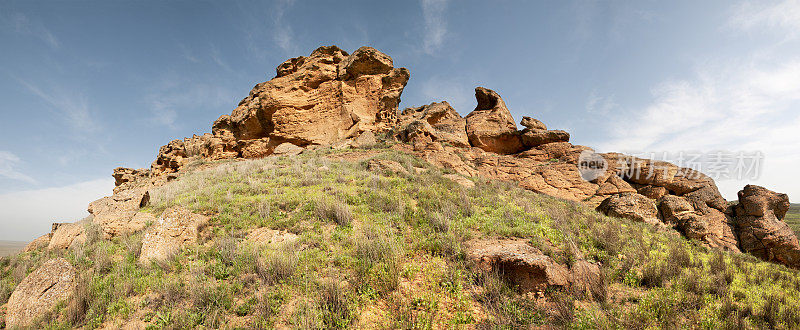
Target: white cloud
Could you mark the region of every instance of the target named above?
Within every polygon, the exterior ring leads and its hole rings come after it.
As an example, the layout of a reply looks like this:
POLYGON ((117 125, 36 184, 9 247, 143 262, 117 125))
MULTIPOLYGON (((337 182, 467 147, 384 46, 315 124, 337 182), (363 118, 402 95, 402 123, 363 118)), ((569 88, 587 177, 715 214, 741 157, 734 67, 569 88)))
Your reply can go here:
POLYGON ((743 2, 733 7, 732 14, 729 21, 729 25, 734 28, 746 31, 752 31, 760 29, 770 29, 782 32, 790 31, 791 36, 796 36, 800 29, 800 0, 785 0, 781 1, 765 1, 753 2, 749 1, 743 2))
POLYGON ((21 162, 21 159, 13 153, 5 151, 0 151, 0 176, 4 177, 9 179, 22 181, 30 183, 36 183, 36 180, 29 176, 21 172, 16 169, 17 165, 21 162))
POLYGON ((72 222, 80 219, 88 215, 87 209, 88 203, 111 193, 114 186, 114 180, 109 178, 83 182, 67 186, 0 194, 0 225, 3 229, 0 233, 0 240, 28 241, 38 236, 49 232, 51 223, 56 222, 72 222))
POLYGON ((432 54, 440 49, 448 32, 447 29, 445 17, 445 12, 448 0, 421 0, 424 23, 423 50, 428 54, 432 54))

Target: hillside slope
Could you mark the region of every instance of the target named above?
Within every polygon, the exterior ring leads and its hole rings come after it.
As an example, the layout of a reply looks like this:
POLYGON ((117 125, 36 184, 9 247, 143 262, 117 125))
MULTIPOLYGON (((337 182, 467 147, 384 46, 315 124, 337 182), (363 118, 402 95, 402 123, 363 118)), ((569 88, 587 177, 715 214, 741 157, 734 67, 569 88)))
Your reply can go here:
POLYGON ((332 328, 337 327, 424 328, 551 325, 606 328, 622 327, 772 327, 795 328, 800 326, 800 279, 796 271, 748 256, 710 249, 668 230, 657 230, 648 224, 604 216, 581 204, 540 195, 499 181, 459 178, 383 143, 375 147, 345 151, 325 148, 295 156, 271 156, 260 160, 195 162, 176 179, 154 190, 144 211, 157 216, 178 205, 210 218, 197 240, 156 260, 141 264, 142 231, 105 240, 94 222, 86 221, 86 241, 66 250, 39 249, 1 260, 0 302, 5 303, 18 282, 46 261, 62 256, 74 266, 79 280, 76 295, 36 319, 40 327, 112 327, 189 328, 202 325, 213 328, 260 327, 332 328), (601 266, 602 280, 580 291, 569 285, 547 285, 545 289, 522 292, 506 268, 486 272, 471 255, 474 242, 505 240, 519 238, 556 263, 570 269, 583 260, 601 266), (264 237, 265 229, 278 231, 264 237))

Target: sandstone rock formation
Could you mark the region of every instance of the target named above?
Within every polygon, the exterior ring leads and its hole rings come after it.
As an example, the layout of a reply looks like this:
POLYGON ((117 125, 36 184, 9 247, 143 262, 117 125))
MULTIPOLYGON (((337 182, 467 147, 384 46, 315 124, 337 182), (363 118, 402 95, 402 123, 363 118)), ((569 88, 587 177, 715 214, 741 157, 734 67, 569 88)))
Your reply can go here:
POLYGON ((143 229, 145 225, 141 217, 136 217, 140 208, 145 206, 148 202, 150 197, 147 188, 133 188, 125 190, 118 190, 111 196, 102 198, 89 204, 88 212, 93 215, 93 222, 100 226, 107 238, 135 232, 143 229))
POLYGON ((398 139, 409 142, 413 145, 421 145, 420 150, 430 142, 436 142, 444 144, 448 144, 457 147, 468 147, 470 146, 465 127, 467 121, 459 115, 447 102, 441 102, 415 108, 404 109, 400 116, 400 120, 402 129, 396 135, 398 139))
POLYGON ((46 262, 23 280, 15 289, 8 300, 6 316, 6 327, 13 328, 29 326, 32 321, 54 308, 60 302, 67 300, 74 294, 77 282, 75 269, 65 258, 57 258, 46 262))
POLYGON ((142 245, 140 257, 140 262, 147 262, 153 260, 164 260, 170 257, 186 244, 194 243, 197 241, 199 233, 208 225, 208 217, 196 214, 180 206, 174 206, 164 211, 157 221, 146 231, 142 241, 142 245))
POLYGON ((537 249, 529 245, 525 240, 517 239, 509 239, 507 240, 484 240, 469 242, 467 249, 468 258, 484 271, 501 273, 507 281, 519 287, 522 292, 542 292, 547 288, 552 286, 561 287, 568 286, 570 279, 570 274, 567 268, 557 263, 537 249))
POLYGON ((53 223, 52 228, 51 237, 48 244, 48 249, 52 250, 69 248, 75 244, 83 244, 86 240, 86 233, 85 229, 86 225, 82 222, 77 222, 75 223, 53 223))
POLYGON ((481 239, 468 242, 466 246, 467 258, 483 271, 499 273, 508 282, 518 287, 519 291, 526 292, 542 293, 549 288, 569 288, 577 292, 583 293, 590 299, 603 300, 605 296, 602 273, 599 265, 580 259, 575 261, 571 268, 561 265, 532 246, 522 239, 481 239))
POLYGON ((642 195, 635 193, 627 192, 625 193, 613 195, 605 199, 597 208, 597 210, 609 216, 629 219, 652 224, 660 223, 657 217, 658 213, 654 201, 642 195))
POLYGON ((776 193, 759 186, 747 185, 738 194, 739 203, 736 207, 736 223, 742 250, 755 255, 767 261, 776 261, 800 269, 800 244, 797 237, 787 223, 782 221, 790 205, 787 195, 776 193))
POLYGON ((476 109, 466 117, 466 131, 470 144, 486 151, 501 154, 513 154, 522 151, 522 143, 513 118, 499 94, 492 90, 481 87, 476 87, 475 92, 477 103, 476 109))
POLYGON ((404 68, 395 68, 390 57, 371 47, 361 47, 351 55, 335 46, 319 47, 308 56, 289 59, 276 68, 277 76, 271 80, 256 85, 247 97, 243 99, 230 115, 223 115, 213 124, 212 133, 181 140, 175 140, 162 147, 152 166, 153 172, 174 172, 187 163, 189 158, 197 156, 213 159, 220 159, 240 157, 255 158, 272 154, 277 146, 287 142, 299 147, 314 145, 327 145, 346 138, 352 138, 366 131, 383 131, 394 127, 397 121, 397 109, 403 89, 411 74, 404 68))

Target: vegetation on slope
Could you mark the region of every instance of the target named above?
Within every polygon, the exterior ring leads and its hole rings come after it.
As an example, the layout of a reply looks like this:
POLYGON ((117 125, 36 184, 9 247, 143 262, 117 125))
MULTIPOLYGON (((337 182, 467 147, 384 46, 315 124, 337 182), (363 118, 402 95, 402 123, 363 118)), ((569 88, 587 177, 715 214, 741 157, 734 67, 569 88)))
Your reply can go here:
POLYGON ((800 204, 791 204, 789 210, 785 216, 784 220, 800 238, 800 204))
POLYGON ((218 328, 271 327, 334 328, 371 325, 380 327, 429 328, 472 326, 499 328, 552 324, 574 328, 664 327, 743 328, 755 327, 800 328, 800 279, 796 271, 740 254, 735 255, 704 248, 670 231, 659 231, 645 224, 606 217, 585 206, 529 192, 506 183, 478 180, 474 188, 464 188, 442 176, 445 172, 411 156, 389 149, 375 149, 350 152, 323 150, 297 156, 210 164, 195 163, 196 170, 152 192, 150 212, 157 214, 173 204, 212 216, 210 233, 197 245, 185 247, 166 262, 138 265, 141 234, 104 241, 90 224, 86 245, 66 251, 36 251, 0 260, 0 304, 5 303, 16 284, 45 260, 62 255, 78 268, 82 279, 76 297, 42 318, 40 326, 53 328, 114 326, 140 319, 152 328, 191 328, 199 326, 218 328), (604 281, 598 301, 589 301, 579 294, 551 289, 544 299, 518 293, 496 274, 483 272, 469 264, 464 252, 465 242, 478 237, 518 237, 526 239, 557 261, 567 264, 581 257, 602 263, 604 281), (300 235, 298 242, 278 247, 252 244, 244 238, 250 230, 260 227, 285 230, 300 235), (403 165, 407 172, 381 173, 366 169, 370 158, 394 160, 403 165))

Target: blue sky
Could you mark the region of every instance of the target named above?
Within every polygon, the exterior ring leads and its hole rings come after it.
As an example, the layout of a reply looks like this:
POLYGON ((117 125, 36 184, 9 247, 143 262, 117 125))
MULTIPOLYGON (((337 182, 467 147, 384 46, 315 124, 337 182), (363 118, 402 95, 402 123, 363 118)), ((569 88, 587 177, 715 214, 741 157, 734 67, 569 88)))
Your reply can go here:
POLYGON ((537 117, 553 128, 569 130, 574 143, 595 147, 598 151, 663 152, 698 151, 761 151, 764 155, 762 174, 757 180, 724 180, 718 185, 728 200, 747 182, 757 183, 800 200, 800 178, 796 169, 800 156, 800 0, 747 2, 725 1, 609 1, 351 1, 296 1, 265 2, 143 1, 0 1, 0 218, 0 239, 28 240, 49 230, 49 222, 75 220, 85 214, 87 202, 111 193, 113 167, 148 167, 160 146, 173 139, 209 132, 211 123, 220 115, 229 113, 256 83, 273 78, 275 67, 287 58, 308 54, 318 46, 335 44, 349 51, 367 44, 392 56, 396 65, 411 69, 412 77, 402 96, 401 108, 447 100, 464 116, 475 106, 473 87, 484 86, 500 92, 517 121, 524 115, 537 117))

